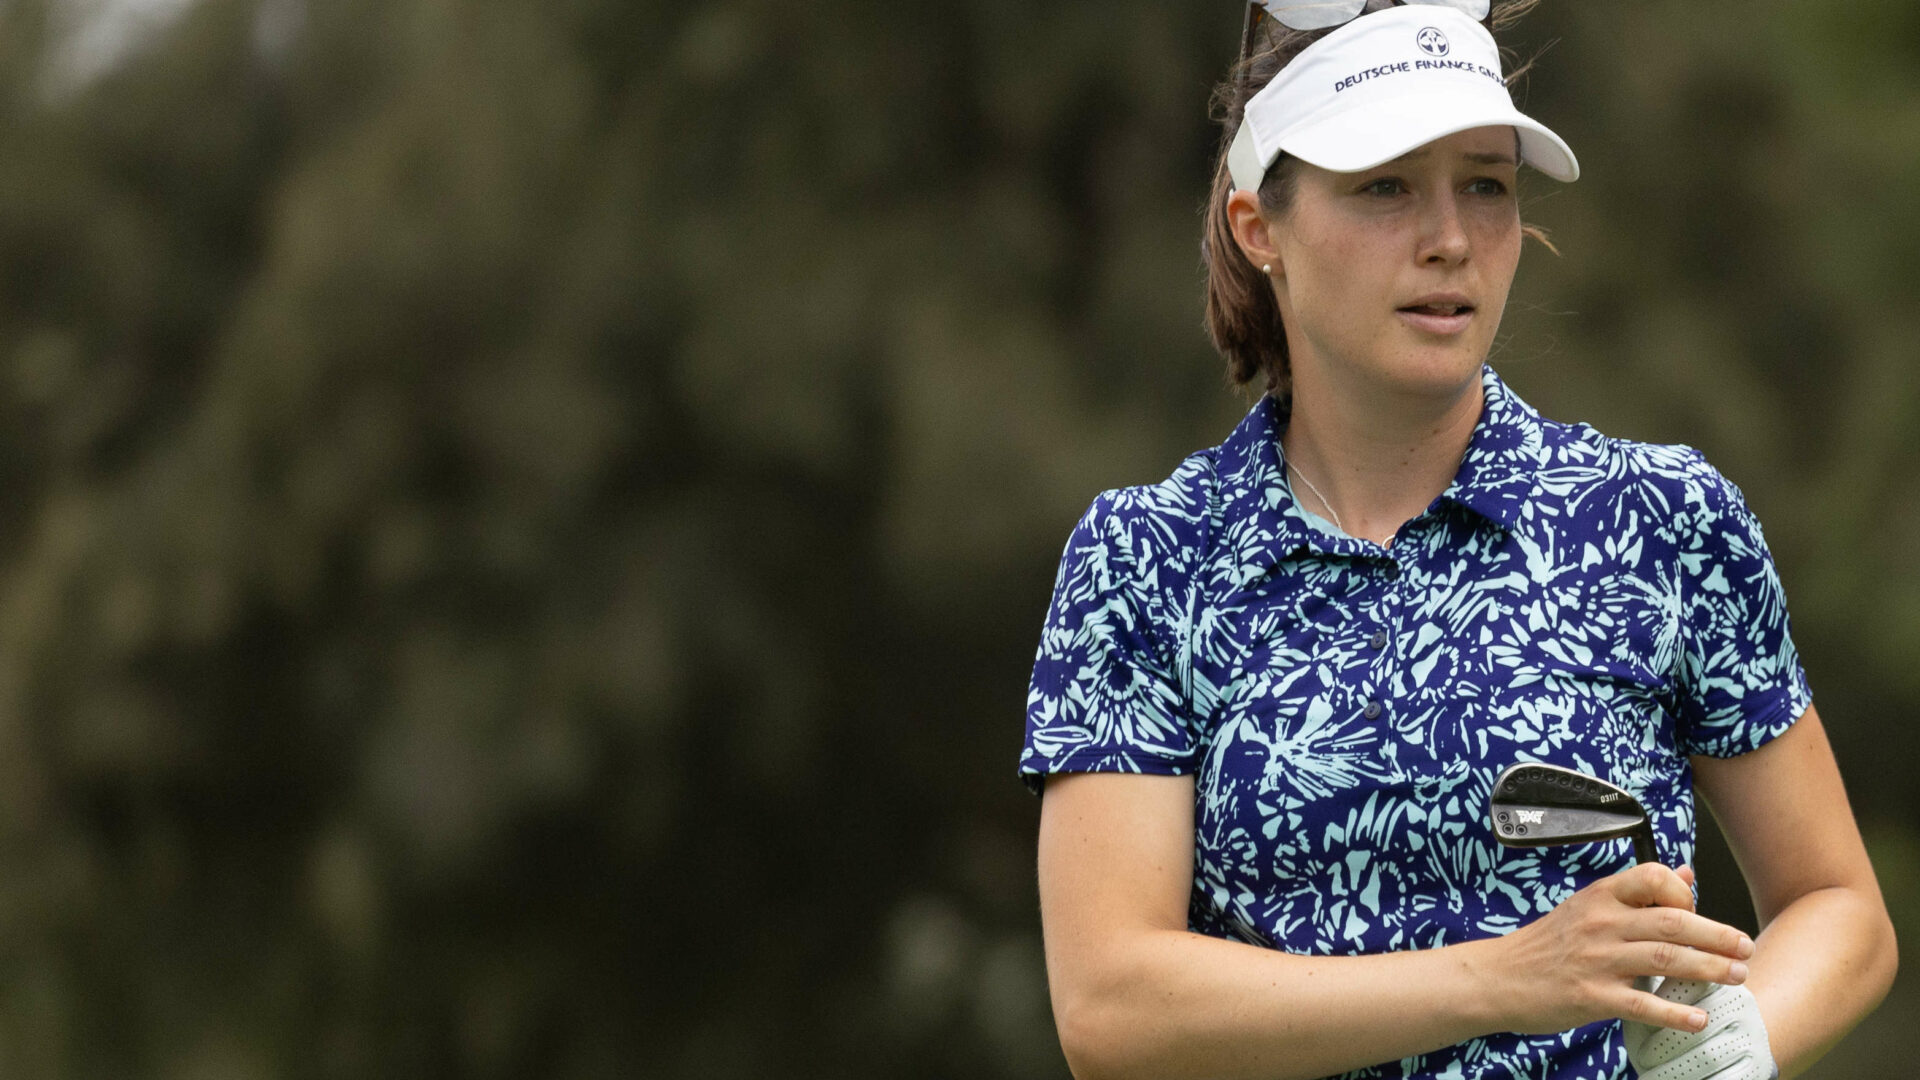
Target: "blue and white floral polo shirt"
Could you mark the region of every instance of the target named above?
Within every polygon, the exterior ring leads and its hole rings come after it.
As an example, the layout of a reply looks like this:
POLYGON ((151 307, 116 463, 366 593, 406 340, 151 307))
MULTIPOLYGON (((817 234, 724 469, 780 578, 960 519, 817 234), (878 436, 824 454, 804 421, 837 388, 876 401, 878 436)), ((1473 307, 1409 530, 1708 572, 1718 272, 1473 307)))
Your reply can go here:
MULTIPOLYGON (((1193 455, 1164 483, 1102 493, 1078 524, 1065 550, 1032 678, 1020 775, 1038 792, 1046 774, 1082 770, 1195 775, 1196 846, 1190 929, 1303 954, 1357 954, 1432 947, 1506 933, 1548 911, 1580 887, 1634 864, 1630 840, 1548 849, 1508 849, 1496 844, 1484 812, 1493 777, 1516 760, 1548 761, 1597 775, 1635 793, 1653 816, 1663 862, 1691 862, 1695 822, 1688 755, 1738 756, 1785 732, 1811 700, 1790 636, 1783 592, 1758 524, 1736 489, 1691 448, 1633 443, 1542 418, 1486 369, 1484 410, 1453 484, 1384 548, 1313 525, 1291 499, 1280 463, 1278 405, 1264 397, 1222 445, 1193 455)), ((1495 1035, 1349 1076, 1605 1080, 1630 1075, 1616 1021, 1551 1036, 1495 1035)))

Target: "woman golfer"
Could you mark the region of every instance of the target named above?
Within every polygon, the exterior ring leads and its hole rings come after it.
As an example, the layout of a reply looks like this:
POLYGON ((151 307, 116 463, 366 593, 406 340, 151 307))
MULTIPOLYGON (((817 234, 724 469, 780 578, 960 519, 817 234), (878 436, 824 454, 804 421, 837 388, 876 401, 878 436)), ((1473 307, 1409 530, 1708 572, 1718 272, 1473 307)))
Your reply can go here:
POLYGON ((1079 1077, 1419 1078, 1751 1080, 1800 1072, 1883 998, 1896 965, 1892 931, 1790 636, 1782 590, 1757 523, 1734 487, 1688 447, 1636 444, 1540 417, 1485 365, 1523 245, 1514 185, 1521 164, 1571 182, 1578 165, 1563 140, 1512 106, 1492 32, 1527 3, 1473 0, 1263 2, 1278 23, 1223 91, 1228 138, 1207 212, 1208 326, 1234 381, 1265 393, 1222 444, 1192 455, 1164 483, 1103 493, 1071 534, 1033 674, 1021 775, 1042 789, 1039 878, 1051 990, 1064 1052, 1079 1077), (1484 811, 1495 775, 1517 760, 1564 765, 1628 789, 1652 815, 1661 862, 1636 866, 1628 840, 1512 850, 1497 845, 1484 811), (1757 940, 1693 913, 1694 788, 1707 798, 1739 861, 1764 929, 1757 940))

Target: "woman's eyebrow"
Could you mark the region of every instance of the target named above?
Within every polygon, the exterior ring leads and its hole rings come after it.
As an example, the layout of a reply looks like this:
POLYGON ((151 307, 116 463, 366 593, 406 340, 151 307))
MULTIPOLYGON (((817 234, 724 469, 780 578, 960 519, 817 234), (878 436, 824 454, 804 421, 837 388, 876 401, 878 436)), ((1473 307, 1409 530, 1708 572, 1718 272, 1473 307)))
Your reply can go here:
MULTIPOLYGON (((1513 155, 1485 152, 1470 152, 1463 155, 1469 162, 1477 164, 1504 164, 1518 167, 1520 161, 1517 153, 1513 155)), ((1384 164, 1393 164, 1418 160, 1430 156, 1430 149, 1420 148, 1402 155, 1384 164)))

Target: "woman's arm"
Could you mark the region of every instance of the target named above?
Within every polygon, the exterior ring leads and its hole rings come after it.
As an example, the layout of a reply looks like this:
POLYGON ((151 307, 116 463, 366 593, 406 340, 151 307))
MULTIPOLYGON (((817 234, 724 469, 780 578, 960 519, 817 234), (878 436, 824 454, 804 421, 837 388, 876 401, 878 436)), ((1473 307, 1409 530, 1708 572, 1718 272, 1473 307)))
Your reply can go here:
POLYGON ((1800 1074, 1881 1002, 1890 987, 1898 964, 1894 932, 1848 802, 1835 760, 1816 711, 1810 706, 1786 733, 1756 751, 1732 758, 1692 758, 1698 790, 1710 806, 1748 883, 1761 930, 1748 984, 1759 1004, 1782 1078, 1800 1074))
POLYGON ((1691 913, 1691 891, 1678 873, 1650 863, 1582 889, 1548 915, 1507 936, 1435 949, 1352 957, 1310 957, 1216 939, 1186 930, 1194 850, 1193 779, 1106 773, 1056 775, 1047 781, 1040 819, 1039 880, 1049 981, 1062 1045, 1074 1074, 1084 1080, 1131 1077, 1283 1080, 1320 1077, 1425 1052, 1494 1031, 1551 1032, 1618 1015, 1693 1031, 1705 1021, 1704 1013, 1633 990, 1630 980, 1641 973, 1737 983, 1736 961, 1754 948, 1740 932, 1691 913))

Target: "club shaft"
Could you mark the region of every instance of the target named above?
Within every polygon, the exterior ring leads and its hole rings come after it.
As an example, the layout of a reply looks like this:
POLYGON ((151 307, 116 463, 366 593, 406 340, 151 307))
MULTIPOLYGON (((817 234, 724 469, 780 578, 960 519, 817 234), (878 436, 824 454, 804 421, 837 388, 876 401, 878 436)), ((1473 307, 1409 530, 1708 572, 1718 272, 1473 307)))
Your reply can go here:
POLYGON ((1658 862, 1658 855, 1651 828, 1647 826, 1643 826, 1631 834, 1634 846, 1636 863, 1658 862))

